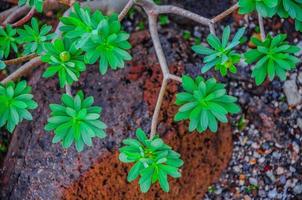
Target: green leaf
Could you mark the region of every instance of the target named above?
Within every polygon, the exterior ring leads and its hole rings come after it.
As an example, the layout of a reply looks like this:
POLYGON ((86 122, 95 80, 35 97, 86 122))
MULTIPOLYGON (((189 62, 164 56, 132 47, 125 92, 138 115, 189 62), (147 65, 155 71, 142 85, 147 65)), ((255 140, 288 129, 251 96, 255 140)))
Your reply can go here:
POLYGON ((165 192, 169 192, 169 184, 167 179, 167 175, 164 171, 160 170, 159 169, 158 176, 159 182, 161 187, 165 192))
POLYGON ((131 169, 128 174, 127 179, 128 182, 132 182, 134 180, 139 176, 141 169, 143 169, 143 166, 141 162, 137 162, 131 169))

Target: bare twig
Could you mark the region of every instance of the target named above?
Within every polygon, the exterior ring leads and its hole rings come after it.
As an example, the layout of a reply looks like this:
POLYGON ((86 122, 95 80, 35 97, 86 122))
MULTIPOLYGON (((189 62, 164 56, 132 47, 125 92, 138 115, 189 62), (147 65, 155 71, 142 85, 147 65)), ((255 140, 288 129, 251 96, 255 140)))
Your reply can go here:
POLYGON ((12 23, 28 13, 31 10, 30 7, 26 6, 21 6, 23 7, 19 7, 6 18, 2 24, 4 26, 6 26, 8 24, 12 24, 12 23))
POLYGON ((160 42, 158 33, 157 28, 157 16, 155 15, 149 15, 149 27, 150 33, 154 46, 156 52, 160 65, 164 78, 164 79, 168 78, 169 72, 168 66, 163 50, 160 42))
POLYGON ((129 0, 125 7, 124 8, 120 13, 118 17, 119 21, 122 21, 125 17, 134 4, 134 1, 133 0, 129 0))
POLYGON ((154 9, 155 12, 159 14, 174 14, 182 16, 190 19, 194 21, 203 25, 210 25, 208 24, 212 21, 210 19, 203 17, 197 14, 191 12, 187 10, 174 6, 155 6, 154 9))
POLYGON ((4 20, 5 19, 12 13, 16 11, 19 7, 20 6, 15 6, 11 8, 0 13, 0 19, 1 23, 0 23, 1 25, 4 20))
POLYGON ((162 82, 161 88, 159 93, 156 105, 152 119, 151 125, 151 129, 150 138, 151 139, 155 136, 158 122, 158 118, 160 111, 164 96, 167 86, 168 79, 164 78, 162 82))
POLYGON ((266 36, 264 26, 264 22, 262 17, 258 11, 258 18, 260 30, 261 35, 261 39, 264 40, 265 40, 266 36))
POLYGON ((14 59, 4 61, 5 64, 8 65, 19 64, 29 60, 38 56, 35 54, 30 54, 28 55, 14 59))
POLYGON ((14 27, 18 27, 23 25, 31 19, 35 13, 35 9, 33 8, 31 8, 29 12, 22 18, 16 22, 11 25, 14 27))
POLYGON ((65 85, 66 94, 69 94, 67 95, 72 96, 71 88, 72 87, 68 84, 65 85))
POLYGON ((182 81, 181 77, 175 76, 177 75, 169 74, 168 73, 168 77, 169 79, 177 81, 181 83, 182 81))
POLYGON ((216 35, 215 26, 215 24, 213 23, 209 23, 209 27, 210 31, 211 34, 216 35))
POLYGON ((239 4, 237 3, 225 11, 218 15, 211 19, 213 20, 210 20, 214 23, 218 23, 216 22, 220 21, 232 13, 239 8, 239 4))
POLYGON ((37 58, 32 59, 28 62, 22 66, 17 70, 11 74, 2 81, 1 82, 2 84, 6 84, 7 82, 16 80, 17 79, 22 76, 23 76, 35 67, 41 65, 42 63, 40 57, 35 57, 37 58))
POLYGON ((149 13, 149 25, 150 33, 154 46, 160 65, 163 75, 163 80, 162 84, 158 98, 155 109, 152 119, 151 131, 150 136, 151 139, 155 136, 156 132, 158 118, 163 98, 166 89, 168 78, 169 80, 169 71, 166 59, 161 45, 160 42, 157 29, 157 21, 156 23, 157 16, 155 15, 150 15, 149 13))

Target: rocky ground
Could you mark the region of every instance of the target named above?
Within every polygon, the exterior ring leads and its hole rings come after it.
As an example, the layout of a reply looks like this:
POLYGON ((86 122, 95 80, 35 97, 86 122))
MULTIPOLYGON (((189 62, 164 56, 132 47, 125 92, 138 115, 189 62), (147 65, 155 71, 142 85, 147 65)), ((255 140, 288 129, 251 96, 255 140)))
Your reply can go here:
MULTIPOLYGON (((281 81, 278 79, 264 85, 256 87, 251 77, 251 67, 242 62, 238 65, 239 73, 226 78, 220 77, 221 81, 226 83, 231 94, 238 97, 240 106, 242 107, 242 114, 230 117, 233 128, 233 153, 231 161, 218 182, 209 187, 204 199, 208 199, 212 200, 219 199, 280 199, 284 200, 291 199, 302 199, 302 159, 301 155, 302 129, 302 66, 300 62, 297 69, 288 73, 287 81, 281 81)), ((194 25, 177 25, 170 16, 169 23, 165 18, 161 18, 162 27, 161 34, 164 46, 173 40, 170 34, 179 34, 185 41, 186 45, 191 45, 201 40, 203 42, 209 31, 205 28, 194 25)), ((302 43, 301 34, 294 31, 292 24, 287 21, 281 22, 278 18, 271 20, 266 20, 266 31, 270 33, 276 34, 277 32, 288 33, 290 42, 296 44, 302 48, 302 43)), ((253 16, 243 18, 233 14, 233 17, 224 22, 223 25, 229 22, 232 23, 233 32, 240 26, 244 25, 248 27, 246 38, 248 43, 249 37, 257 32, 257 19, 253 16)), ((201 57, 193 55, 189 50, 179 54, 185 61, 184 65, 186 73, 194 76, 200 73, 200 67, 202 66, 201 57)), ((147 26, 144 16, 135 11, 130 12, 129 19, 124 22, 126 29, 131 32, 145 29, 147 26)), ((238 51, 245 52, 248 47, 246 43, 238 51)), ((223 26, 217 26, 218 35, 223 26)), ((166 52, 167 57, 171 56, 167 50, 166 52)), ((302 57, 302 51, 297 55, 302 57)), ((214 74, 210 73, 205 76, 211 76, 214 74)))

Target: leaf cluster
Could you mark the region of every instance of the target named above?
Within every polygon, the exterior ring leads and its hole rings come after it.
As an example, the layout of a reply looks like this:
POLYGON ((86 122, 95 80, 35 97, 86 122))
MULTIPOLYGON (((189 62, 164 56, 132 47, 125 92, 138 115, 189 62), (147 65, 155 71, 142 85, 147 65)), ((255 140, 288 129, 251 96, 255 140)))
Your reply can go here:
POLYGON ((7 130, 12 133, 16 126, 24 120, 22 119, 32 120, 32 116, 29 110, 37 109, 37 103, 33 99, 33 95, 29 93, 31 92, 31 87, 27 85, 26 81, 22 81, 16 84, 11 82, 5 85, 0 85, 0 127, 6 126, 7 130))
POLYGON ((62 104, 50 104, 51 115, 45 128, 46 131, 54 131, 55 136, 52 141, 54 143, 62 142, 63 148, 69 148, 74 141, 78 153, 84 149, 84 145, 92 146, 92 138, 96 137, 103 138, 106 136, 105 130, 107 127, 105 123, 100 120, 101 107, 96 106, 92 106, 94 102, 94 98, 90 96, 90 97, 85 98, 83 92, 79 91, 74 98, 64 93, 61 98, 62 104))
POLYGON ((42 12, 43 10, 43 6, 44 0, 19 0, 19 3, 18 3, 20 6, 27 5, 31 7, 34 7, 38 12, 42 12))
POLYGON ((229 42, 231 31, 229 26, 224 29, 221 42, 219 38, 212 34, 208 35, 207 40, 211 48, 206 47, 202 45, 196 45, 192 47, 193 51, 197 53, 197 54, 206 55, 203 60, 205 64, 201 70, 203 74, 215 66, 215 70, 218 70, 224 77, 228 71, 235 73, 237 72, 237 67, 236 69, 235 64, 239 62, 241 57, 234 49, 238 45, 240 44, 240 40, 244 33, 245 29, 243 28, 239 29, 232 40, 229 42))
POLYGON ((239 13, 241 14, 245 14, 250 13, 256 10, 258 11, 261 16, 266 17, 271 17, 276 14, 276 13, 278 10, 279 0, 239 0, 239 13))
POLYGON ((119 158, 121 162, 128 163, 135 163, 132 167, 128 174, 127 179, 130 182, 134 180, 140 176, 139 183, 141 191, 145 193, 149 190, 152 184, 159 182, 160 186, 165 192, 169 191, 168 175, 174 178, 179 178, 181 175, 179 168, 183 165, 183 161, 180 158, 180 154, 172 150, 171 147, 164 143, 164 141, 157 136, 151 139, 148 139, 145 133, 142 129, 137 129, 136 134, 136 139, 126 139, 122 141, 125 146, 120 148, 120 153, 119 158))
POLYGON ((18 44, 22 45, 24 49, 23 54, 26 55, 34 53, 41 55, 43 52, 43 48, 44 44, 54 38, 56 36, 52 33, 50 33, 52 27, 47 25, 43 25, 40 29, 38 20, 34 17, 31 21, 31 26, 25 24, 23 29, 16 29, 9 25, 4 28, 0 26, 0 70, 5 68, 5 64, 3 61, 8 58, 13 49, 14 53, 18 54, 19 52, 18 44))
POLYGON ((45 43, 51 40, 55 37, 55 34, 50 32, 52 28, 51 26, 45 24, 40 28, 38 20, 36 18, 32 18, 31 22, 31 26, 25 24, 23 29, 18 29, 17 32, 19 36, 17 40, 19 44, 24 44, 24 50, 23 54, 26 55, 33 53, 36 53, 40 55, 42 54, 44 50, 43 47, 45 43))
POLYGON ((176 104, 180 106, 178 113, 175 115, 174 119, 175 121, 188 120, 190 121, 189 126, 189 131, 197 130, 199 133, 204 132, 208 127, 212 132, 216 132, 218 129, 218 121, 225 123, 229 122, 226 115, 229 113, 234 114, 240 112, 240 107, 236 104, 237 98, 227 95, 224 84, 217 83, 215 79, 213 78, 206 80, 202 77, 198 76, 195 80, 188 76, 182 76, 182 86, 185 91, 177 94, 176 97, 176 104))
POLYGON ((75 44, 77 48, 81 48, 85 53, 85 62, 89 64, 93 64, 99 60, 99 69, 101 74, 105 74, 109 67, 115 70, 119 68, 123 68, 125 64, 124 62, 133 59, 127 51, 132 47, 128 41, 129 35, 121 30, 121 26, 116 13, 109 16, 104 15, 99 11, 92 12, 87 8, 81 8, 77 2, 74 6, 74 11, 70 13, 70 16, 61 18, 63 25, 60 29, 63 33, 63 36, 72 40, 75 44))
POLYGON ((256 10, 260 13, 261 16, 266 17, 271 17, 277 14, 278 15, 282 18, 286 18, 290 17, 295 20, 295 24, 296 30, 302 31, 302 1, 300 0, 239 0, 239 13, 241 14, 245 14, 250 13, 256 10))
POLYGON ((270 80, 273 80, 276 75, 282 80, 286 80, 286 72, 296 67, 296 65, 299 61, 299 59, 293 55, 298 52, 299 52, 300 48, 296 46, 288 44, 285 40, 287 36, 284 34, 280 34, 275 37, 268 36, 264 41, 262 41, 256 38, 252 38, 252 42, 258 47, 256 49, 252 49, 245 53, 245 58, 248 64, 256 63, 255 67, 253 68, 252 77, 254 77, 257 85, 260 85, 265 79, 268 76, 270 80))
POLYGON ((18 51, 17 41, 16 37, 17 31, 11 25, 7 25, 4 29, 1 25, 0 28, 0 51, 1 57, 5 59, 8 58, 9 55, 11 51, 12 48, 15 53, 19 52, 18 51))
POLYGON ((45 55, 42 56, 41 60, 49 64, 49 66, 43 74, 43 78, 48 78, 53 76, 56 74, 58 75, 60 86, 63 87, 66 85, 70 85, 74 82, 79 80, 80 73, 86 70, 86 66, 84 60, 83 52, 75 47, 75 44, 70 42, 70 39, 62 39, 57 39, 52 43, 48 43, 44 44, 45 51, 45 55))

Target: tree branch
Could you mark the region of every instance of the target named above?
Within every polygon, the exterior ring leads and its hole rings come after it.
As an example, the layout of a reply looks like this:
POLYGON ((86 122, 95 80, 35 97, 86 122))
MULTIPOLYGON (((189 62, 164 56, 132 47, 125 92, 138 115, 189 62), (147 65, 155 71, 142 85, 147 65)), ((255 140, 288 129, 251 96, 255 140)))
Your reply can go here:
POLYGON ((30 54, 22 57, 21 57, 9 60, 4 61, 5 64, 8 65, 19 64, 29 60, 38 56, 35 54, 30 54))
POLYGON ((22 66, 18 69, 3 80, 1 82, 2 84, 6 84, 7 82, 16 80, 17 79, 22 76, 23 76, 35 67, 40 65, 43 64, 40 58, 41 57, 37 57, 33 59, 32 59, 28 62, 22 66))
POLYGON ((2 24, 4 26, 8 25, 6 24, 11 24, 18 19, 25 15, 31 10, 30 7, 26 6, 21 6, 23 7, 17 7, 17 9, 9 15, 8 16, 4 21, 2 24))
POLYGON ((167 86, 168 79, 166 78, 164 78, 162 82, 162 83, 159 95, 157 100, 156 105, 152 119, 151 128, 150 139, 151 139, 155 136, 157 128, 158 120, 158 118, 160 111, 164 96, 167 86))
POLYGON ((225 11, 219 14, 213 18, 212 19, 211 21, 214 23, 218 23, 216 22, 220 21, 232 13, 239 8, 239 4, 237 3, 225 11))
POLYGON ((35 13, 35 8, 31 8, 29 12, 22 18, 16 22, 11 25, 14 27, 18 27, 23 25, 29 21, 33 16, 35 13))
POLYGON ((122 21, 125 17, 129 11, 133 6, 134 5, 134 1, 133 0, 129 0, 125 7, 123 9, 120 13, 118 17, 119 21, 122 21))
POLYGON ((192 20, 203 25, 209 25, 211 21, 210 19, 203 17, 197 14, 191 12, 182 8, 181 8, 174 6, 156 6, 155 9, 156 13, 161 14, 174 14, 182 16, 192 20))

